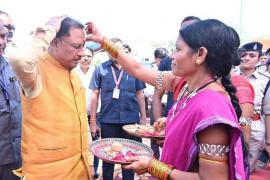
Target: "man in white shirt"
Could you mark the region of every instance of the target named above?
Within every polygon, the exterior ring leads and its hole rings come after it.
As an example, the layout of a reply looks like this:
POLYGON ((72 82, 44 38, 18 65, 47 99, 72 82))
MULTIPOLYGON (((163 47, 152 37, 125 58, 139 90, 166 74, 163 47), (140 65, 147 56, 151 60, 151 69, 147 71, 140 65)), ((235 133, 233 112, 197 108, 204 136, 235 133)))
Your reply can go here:
MULTIPOLYGON (((94 72, 94 68, 91 64, 93 59, 94 54, 93 50, 89 48, 85 48, 84 51, 84 56, 82 56, 79 64, 76 68, 76 69, 84 87, 86 90, 86 100, 87 110, 88 122, 90 119, 90 113, 91 99, 92 91, 89 87, 93 72, 94 72)), ((99 159, 96 157, 94 157, 94 178, 98 178, 99 175, 97 171, 98 167, 99 159)), ((92 140, 96 140, 99 138, 99 134, 95 135, 97 136, 92 136, 91 134, 92 140)), ((89 131, 90 133, 90 128, 89 131)), ((88 123, 89 125, 89 122, 88 123)))
POLYGON ((78 71, 79 76, 82 81, 82 83, 86 90, 86 97, 87 111, 87 115, 90 115, 89 111, 90 109, 90 100, 91 94, 92 92, 90 88, 89 90, 89 86, 94 69, 91 65, 93 58, 94 52, 90 49, 86 48, 84 51, 84 55, 81 59, 79 64, 76 68, 77 73, 78 71))

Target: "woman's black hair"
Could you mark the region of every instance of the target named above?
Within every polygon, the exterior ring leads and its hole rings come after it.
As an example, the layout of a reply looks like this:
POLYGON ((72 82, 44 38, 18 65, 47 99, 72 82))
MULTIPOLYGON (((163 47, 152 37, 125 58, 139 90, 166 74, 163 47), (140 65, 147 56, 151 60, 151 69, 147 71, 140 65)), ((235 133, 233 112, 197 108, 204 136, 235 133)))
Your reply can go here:
POLYGON ((244 50, 243 48, 239 48, 240 44, 240 39, 238 34, 235 29, 231 28, 233 27, 228 27, 231 33, 233 38, 234 38, 234 47, 237 51, 237 53, 233 54, 233 58, 232 62, 233 66, 237 66, 240 65, 241 59, 241 52, 242 54, 244 50))
MULTIPOLYGON (((238 48, 240 44, 240 40, 238 35, 236 31, 232 28, 217 20, 213 19, 209 19, 207 20, 199 21, 190 25, 185 28, 180 30, 180 35, 183 39, 193 51, 197 51, 201 47, 205 47, 208 51, 205 62, 206 62, 206 66, 215 77, 221 78, 221 82, 224 87, 230 96, 232 104, 239 120, 242 113, 241 107, 240 107, 238 99, 235 94, 237 89, 232 85, 230 78, 230 72, 233 64, 239 60, 238 48)), ((241 137, 243 151, 245 170, 248 179, 249 175, 248 152, 248 147, 244 140, 242 132, 241 137)))
POLYGON ((218 78, 221 78, 221 82, 224 87, 230 96, 232 104, 235 110, 238 117, 239 118, 242 112, 239 103, 238 99, 235 94, 236 93, 236 89, 232 84, 230 80, 230 73, 233 63, 238 56, 238 52, 237 52, 240 41, 238 35, 234 29, 217 20, 213 19, 208 19, 206 20, 199 21, 190 25, 185 28, 180 30, 180 35, 183 39, 193 51, 197 51, 201 47, 205 47, 207 50, 207 54, 205 62, 207 67, 212 74, 218 78))

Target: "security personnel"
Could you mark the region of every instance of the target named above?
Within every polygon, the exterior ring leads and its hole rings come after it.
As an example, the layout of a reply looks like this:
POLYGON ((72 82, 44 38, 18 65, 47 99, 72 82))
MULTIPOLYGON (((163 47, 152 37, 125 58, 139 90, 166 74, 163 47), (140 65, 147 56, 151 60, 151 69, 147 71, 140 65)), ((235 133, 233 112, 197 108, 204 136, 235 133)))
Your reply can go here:
POLYGON ((259 58, 262 50, 262 44, 258 42, 252 42, 244 45, 241 47, 245 50, 241 55, 240 74, 246 77, 252 85, 254 89, 255 93, 254 108, 254 114, 252 120, 251 130, 251 134, 249 154, 249 161, 251 169, 251 173, 255 169, 256 165, 259 155, 260 150, 263 146, 265 137, 265 127, 264 116, 262 112, 262 106, 265 88, 269 78, 261 73, 260 74, 256 68, 256 64, 259 62, 259 58))

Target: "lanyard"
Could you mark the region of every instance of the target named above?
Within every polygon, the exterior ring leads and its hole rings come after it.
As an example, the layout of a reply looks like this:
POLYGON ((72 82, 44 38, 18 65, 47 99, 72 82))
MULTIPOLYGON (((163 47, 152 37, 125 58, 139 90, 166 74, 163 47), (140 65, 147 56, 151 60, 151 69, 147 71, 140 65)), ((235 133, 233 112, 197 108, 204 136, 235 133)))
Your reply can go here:
POLYGON ((124 70, 122 69, 118 78, 118 79, 117 81, 116 76, 114 68, 111 66, 112 73, 114 78, 114 81, 116 85, 115 88, 119 89, 119 87, 123 73, 124 70))

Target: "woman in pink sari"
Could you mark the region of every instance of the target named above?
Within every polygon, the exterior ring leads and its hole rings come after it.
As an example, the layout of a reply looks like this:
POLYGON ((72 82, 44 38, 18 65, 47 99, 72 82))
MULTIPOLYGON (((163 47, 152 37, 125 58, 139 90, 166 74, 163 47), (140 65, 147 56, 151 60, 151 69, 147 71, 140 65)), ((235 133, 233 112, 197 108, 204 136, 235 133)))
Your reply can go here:
POLYGON ((177 101, 170 111, 166 120, 165 137, 163 148, 162 156, 160 161, 149 157, 141 156, 133 157, 128 160, 132 163, 123 167, 129 169, 133 169, 137 174, 149 173, 160 179, 168 179, 177 180, 186 179, 190 180, 195 179, 246 179, 243 157, 241 138, 241 130, 238 122, 238 118, 241 114, 241 110, 235 95, 236 89, 231 83, 229 76, 232 65, 232 61, 237 57, 237 46, 235 42, 236 36, 228 26, 217 20, 210 19, 196 22, 179 31, 179 35, 176 41, 176 49, 172 54, 172 72, 161 72, 148 69, 139 64, 133 58, 117 48, 103 36, 99 32, 93 23, 88 24, 88 39, 101 43, 105 50, 117 59, 119 63, 131 74, 141 80, 158 88, 162 88, 168 90, 176 90, 181 82, 180 92, 177 101))

